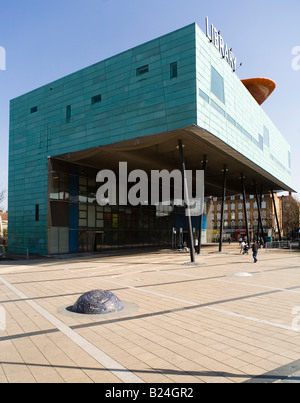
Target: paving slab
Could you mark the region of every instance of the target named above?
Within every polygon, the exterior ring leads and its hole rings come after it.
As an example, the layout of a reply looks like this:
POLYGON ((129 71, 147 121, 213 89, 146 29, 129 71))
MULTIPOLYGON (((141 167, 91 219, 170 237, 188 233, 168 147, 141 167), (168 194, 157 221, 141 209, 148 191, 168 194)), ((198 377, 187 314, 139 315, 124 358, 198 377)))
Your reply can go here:
POLYGON ((217 253, 217 246, 203 247, 203 253, 196 257, 198 265, 189 265, 189 254, 166 250, 135 253, 118 253, 77 256, 60 258, 8 261, 0 263, 0 307, 5 313, 5 321, 0 330, 0 383, 186 383, 300 383, 300 252, 259 250, 259 262, 254 264, 251 255, 240 255, 238 245, 232 244, 224 247, 224 253, 217 253), (116 315, 89 315, 71 314, 67 309, 84 293, 95 289, 110 291, 133 308, 116 315))

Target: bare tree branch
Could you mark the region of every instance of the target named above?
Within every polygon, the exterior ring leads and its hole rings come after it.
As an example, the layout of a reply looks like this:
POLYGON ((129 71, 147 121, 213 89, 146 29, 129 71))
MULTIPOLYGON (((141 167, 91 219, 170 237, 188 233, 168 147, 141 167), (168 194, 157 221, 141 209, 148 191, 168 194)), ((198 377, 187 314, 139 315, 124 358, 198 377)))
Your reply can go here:
POLYGON ((6 190, 4 189, 0 189, 0 209, 3 209, 3 204, 6 198, 6 190))
POLYGON ((284 231, 286 235, 291 236, 292 232, 297 229, 299 228, 300 224, 299 222, 300 218, 300 204, 294 197, 290 196, 287 196, 283 198, 283 225, 284 231))

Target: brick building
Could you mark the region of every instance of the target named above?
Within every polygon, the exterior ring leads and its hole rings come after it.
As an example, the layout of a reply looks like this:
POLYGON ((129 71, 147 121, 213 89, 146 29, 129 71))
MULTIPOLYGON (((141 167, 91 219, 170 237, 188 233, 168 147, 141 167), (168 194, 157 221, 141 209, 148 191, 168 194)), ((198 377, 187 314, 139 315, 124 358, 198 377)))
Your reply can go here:
MULTIPOLYGON (((229 237, 233 241, 238 241, 240 237, 246 236, 246 225, 244 209, 243 195, 227 196, 224 206, 224 234, 223 239, 228 241, 229 237)), ((274 205, 271 194, 262 195, 261 204, 261 216, 264 233, 266 238, 276 240, 278 236, 277 222, 274 207, 274 205)), ((208 232, 212 241, 218 241, 220 236, 222 198, 213 197, 210 207, 208 218, 210 230, 208 232)), ((255 195, 247 195, 246 200, 246 204, 250 237, 257 237, 259 221, 259 210, 255 195)), ((282 217, 281 198, 275 195, 275 199, 280 229, 282 232, 282 217)))

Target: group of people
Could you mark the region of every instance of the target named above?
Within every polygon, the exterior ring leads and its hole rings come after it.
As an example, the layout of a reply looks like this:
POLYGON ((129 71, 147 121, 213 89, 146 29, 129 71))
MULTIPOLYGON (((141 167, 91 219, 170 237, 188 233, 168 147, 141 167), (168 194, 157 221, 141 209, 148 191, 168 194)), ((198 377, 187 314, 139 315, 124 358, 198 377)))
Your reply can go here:
MULTIPOLYGON (((245 238, 241 238, 240 241, 240 253, 245 254, 249 254, 250 246, 246 241, 246 239, 245 238)), ((258 259, 257 259, 259 247, 260 247, 255 238, 251 246, 252 251, 253 255, 254 263, 257 263, 258 259)))
MULTIPOLYGON (((253 256, 254 262, 255 264, 258 260, 257 258, 258 256, 258 251, 260 247, 260 243, 259 245, 257 241, 255 238, 251 246, 248 244, 246 238, 240 238, 239 242, 240 244, 240 253, 243 254, 249 254, 249 250, 252 249, 253 256)), ((190 250, 188 245, 187 242, 183 242, 183 243, 178 245, 178 250, 183 250, 187 252, 190 250)), ((198 242, 195 242, 195 248, 197 251, 198 243, 198 242)))

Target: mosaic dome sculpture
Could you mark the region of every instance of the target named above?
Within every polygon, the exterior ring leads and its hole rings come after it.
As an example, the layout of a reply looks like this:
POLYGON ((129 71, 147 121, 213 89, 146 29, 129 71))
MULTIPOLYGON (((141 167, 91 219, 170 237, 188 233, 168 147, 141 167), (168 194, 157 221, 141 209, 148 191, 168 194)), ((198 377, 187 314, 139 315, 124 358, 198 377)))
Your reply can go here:
POLYGON ((82 295, 75 303, 72 308, 73 312, 84 314, 103 314, 107 313, 116 312, 123 310, 123 306, 121 302, 118 297, 109 291, 97 290, 93 290, 82 295))

